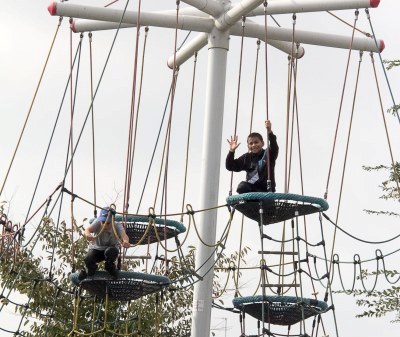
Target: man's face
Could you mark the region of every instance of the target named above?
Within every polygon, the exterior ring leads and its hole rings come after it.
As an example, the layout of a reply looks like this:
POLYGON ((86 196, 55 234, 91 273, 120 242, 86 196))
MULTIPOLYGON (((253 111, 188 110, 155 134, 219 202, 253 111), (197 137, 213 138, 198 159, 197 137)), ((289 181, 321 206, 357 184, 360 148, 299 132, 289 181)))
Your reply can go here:
POLYGON ((254 154, 255 154, 259 153, 262 149, 264 145, 264 142, 262 141, 257 137, 250 137, 247 139, 247 143, 249 151, 250 152, 254 154))
POLYGON ((106 219, 105 224, 106 228, 108 228, 112 226, 112 215, 110 214, 109 213, 106 219))

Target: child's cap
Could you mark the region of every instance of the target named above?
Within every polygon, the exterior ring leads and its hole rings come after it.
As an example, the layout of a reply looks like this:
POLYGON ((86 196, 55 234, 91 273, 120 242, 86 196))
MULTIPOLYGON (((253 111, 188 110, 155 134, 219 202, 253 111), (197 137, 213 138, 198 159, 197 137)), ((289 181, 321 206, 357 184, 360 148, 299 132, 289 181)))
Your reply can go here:
POLYGON ((115 213, 115 210, 109 207, 105 207, 100 210, 100 214, 96 220, 97 221, 104 222, 107 220, 107 216, 111 221, 111 215, 112 217, 115 213), (110 217, 108 217, 108 216, 110 212, 110 217))

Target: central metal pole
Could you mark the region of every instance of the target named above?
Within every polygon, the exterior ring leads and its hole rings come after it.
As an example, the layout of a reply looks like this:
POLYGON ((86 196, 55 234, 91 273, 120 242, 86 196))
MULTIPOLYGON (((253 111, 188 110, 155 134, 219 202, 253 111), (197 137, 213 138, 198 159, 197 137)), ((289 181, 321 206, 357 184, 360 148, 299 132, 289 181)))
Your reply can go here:
MULTIPOLYGON (((221 159, 221 147, 223 120, 227 57, 229 42, 229 33, 220 31, 214 27, 208 37, 208 63, 203 141, 200 187, 200 209, 210 208, 218 204, 220 163, 221 159)), ((212 300, 212 288, 214 272, 215 248, 199 242, 196 255, 196 266, 201 266, 197 273, 204 278, 195 284, 194 289, 191 337, 209 337, 210 331, 212 300)), ((216 241, 217 210, 199 213, 199 233, 203 241, 209 245, 214 245, 216 241)))

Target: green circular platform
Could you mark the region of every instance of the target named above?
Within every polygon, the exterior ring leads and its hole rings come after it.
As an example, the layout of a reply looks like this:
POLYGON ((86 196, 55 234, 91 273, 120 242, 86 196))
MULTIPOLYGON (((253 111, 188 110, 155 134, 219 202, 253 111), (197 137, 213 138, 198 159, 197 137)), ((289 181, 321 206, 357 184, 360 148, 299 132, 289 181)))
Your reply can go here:
POLYGON ((249 218, 258 222, 260 222, 260 206, 263 210, 262 217, 262 223, 265 225, 280 222, 291 219, 297 216, 302 216, 327 210, 330 207, 324 199, 306 196, 287 193, 257 192, 229 196, 226 200, 228 204, 249 218))
POLYGON ((78 273, 71 274, 70 279, 74 285, 78 286, 101 299, 105 298, 108 291, 108 299, 116 301, 130 301, 152 293, 157 292, 168 286, 171 282, 169 278, 161 275, 154 275, 142 273, 125 271, 118 271, 118 279, 113 279, 107 271, 97 271, 94 276, 90 276, 79 282, 78 273))
POLYGON ((264 306, 264 322, 276 325, 283 325, 287 326, 295 324, 303 320, 316 315, 326 312, 329 308, 326 302, 319 301, 314 299, 309 299, 286 296, 265 296, 263 305, 263 296, 259 295, 260 296, 242 297, 233 299, 233 303, 234 307, 248 314, 261 321, 263 317, 262 312, 264 306))

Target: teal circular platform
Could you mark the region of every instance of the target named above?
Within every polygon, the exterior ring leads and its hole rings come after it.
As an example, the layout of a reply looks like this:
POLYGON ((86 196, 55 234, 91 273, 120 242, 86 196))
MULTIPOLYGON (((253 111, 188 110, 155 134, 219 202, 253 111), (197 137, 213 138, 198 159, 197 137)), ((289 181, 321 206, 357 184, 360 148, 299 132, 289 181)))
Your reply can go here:
POLYGON ((326 302, 319 301, 314 299, 309 299, 286 296, 265 296, 263 301, 263 296, 259 295, 260 296, 242 297, 233 299, 233 303, 234 307, 244 312, 261 321, 263 317, 262 312, 264 306, 264 322, 276 325, 281 325, 290 326, 310 317, 326 312, 329 308, 326 302))
POLYGON ((157 292, 168 286, 171 282, 169 278, 161 275, 154 275, 142 273, 125 271, 119 271, 117 279, 113 279, 107 271, 97 271, 94 276, 89 276, 80 282, 77 275, 80 273, 74 273, 70 275, 70 280, 75 286, 79 286, 93 295, 95 295, 100 299, 105 299, 108 292, 108 299, 115 301, 127 301, 134 300, 152 293, 157 292))
MULTIPOLYGON (((180 222, 173 220, 161 218, 139 215, 128 215, 125 220, 126 224, 126 232, 129 238, 130 244, 135 245, 139 244, 142 245, 154 243, 159 241, 159 239, 163 241, 174 237, 186 231, 186 227, 180 222), (148 224, 152 222, 150 226, 148 224)), ((115 222, 119 223, 123 223, 123 216, 118 213, 115 217, 115 222)), ((97 218, 91 218, 88 223, 93 223, 97 218)))
POLYGON ((263 210, 262 217, 262 223, 265 225, 276 223, 291 219, 297 216, 302 216, 327 210, 330 207, 324 199, 288 193, 256 192, 229 196, 226 200, 228 204, 249 218, 258 222, 260 222, 260 206, 263 210))
MULTIPOLYGON (((186 231, 186 227, 180 222, 168 219, 160 218, 152 218, 147 216, 133 215, 128 215, 125 220, 126 222, 126 232, 129 238, 130 244, 136 244, 140 242, 140 244, 147 244, 157 242, 160 240, 164 240, 175 237, 180 234, 186 231), (155 222, 148 228, 150 221, 155 222)), ((120 215, 115 215, 115 222, 122 222, 124 218, 120 215)))

